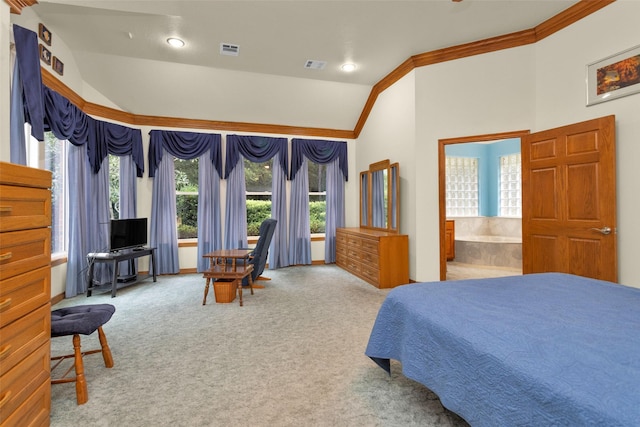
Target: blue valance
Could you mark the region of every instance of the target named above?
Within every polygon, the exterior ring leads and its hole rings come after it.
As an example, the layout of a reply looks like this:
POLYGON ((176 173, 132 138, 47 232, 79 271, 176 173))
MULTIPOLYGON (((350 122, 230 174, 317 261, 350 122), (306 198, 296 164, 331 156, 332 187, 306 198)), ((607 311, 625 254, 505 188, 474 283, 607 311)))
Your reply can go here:
POLYGON ((32 125, 31 133, 33 137, 40 141, 44 141, 44 107, 42 89, 42 81, 39 56, 38 42, 36 33, 14 24, 13 29, 16 48, 16 60, 17 60, 23 87, 25 112, 25 120, 32 125))
POLYGON ((112 123, 97 120, 89 116, 72 103, 68 99, 47 87, 43 85, 42 90, 44 95, 45 115, 45 129, 52 131, 56 138, 69 141, 76 146, 87 144, 87 152, 92 170, 95 174, 100 170, 103 160, 108 154, 119 155, 131 155, 136 167, 138 177, 142 177, 144 169, 144 158, 141 131, 139 130, 112 123))
POLYGON ((292 141, 292 155, 290 180, 294 179, 297 172, 300 168, 303 162, 304 155, 312 162, 322 164, 327 164, 332 162, 339 157, 339 166, 346 182, 348 179, 348 170, 347 147, 346 142, 342 141, 314 140, 293 138, 292 141))
POLYGON ((187 160, 196 158, 209 151, 211 160, 219 176, 222 177, 221 135, 217 134, 186 132, 155 130, 150 131, 149 162, 149 177, 154 177, 156 170, 162 159, 164 148, 172 155, 183 160, 187 160))
POLYGON ((272 158, 277 154, 280 154, 280 165, 282 169, 286 174, 288 170, 288 150, 286 138, 280 138, 257 136, 228 135, 226 147, 226 165, 224 179, 228 178, 233 169, 239 161, 240 155, 253 162, 260 163, 266 162, 272 158))

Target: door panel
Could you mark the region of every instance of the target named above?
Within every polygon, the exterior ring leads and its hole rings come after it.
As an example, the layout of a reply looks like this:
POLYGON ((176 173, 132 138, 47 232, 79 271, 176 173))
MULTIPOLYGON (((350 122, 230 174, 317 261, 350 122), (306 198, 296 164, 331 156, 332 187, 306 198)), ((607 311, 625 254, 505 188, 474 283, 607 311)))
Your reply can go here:
POLYGON ((616 195, 615 172, 615 120, 614 115, 532 134, 523 139, 523 273, 552 271, 563 272, 617 282, 616 195), (605 227, 611 228, 611 233, 606 233, 605 227))

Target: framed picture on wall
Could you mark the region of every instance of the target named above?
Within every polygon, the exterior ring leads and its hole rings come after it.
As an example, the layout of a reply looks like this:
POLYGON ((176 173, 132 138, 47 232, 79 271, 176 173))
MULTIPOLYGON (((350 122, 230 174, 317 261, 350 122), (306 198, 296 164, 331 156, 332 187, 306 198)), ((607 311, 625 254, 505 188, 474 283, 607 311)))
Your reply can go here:
POLYGON ((48 46, 51 46, 52 40, 52 35, 50 31, 41 23, 39 23, 38 32, 39 38, 45 42, 48 46))
POLYGON ((586 78, 587 90, 587 104, 588 106, 634 94, 640 92, 640 45, 587 65, 587 74, 586 78))
POLYGON ((53 62, 52 67, 58 74, 62 76, 64 72, 64 64, 55 56, 53 56, 53 62))
POLYGON ((48 65, 51 65, 51 62, 52 58, 51 53, 43 44, 39 44, 39 53, 40 59, 48 65))

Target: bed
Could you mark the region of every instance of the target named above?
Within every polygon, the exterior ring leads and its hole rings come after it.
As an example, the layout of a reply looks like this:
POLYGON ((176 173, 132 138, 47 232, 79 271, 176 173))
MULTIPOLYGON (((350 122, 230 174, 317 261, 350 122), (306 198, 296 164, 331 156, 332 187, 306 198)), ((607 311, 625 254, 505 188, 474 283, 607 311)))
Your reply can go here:
POLYGON ((365 354, 390 374, 391 359, 399 361, 404 375, 424 385, 436 393, 444 406, 462 417, 473 426, 640 426, 640 289, 566 274, 542 273, 521 276, 412 284, 394 288, 383 302, 371 333, 365 354))

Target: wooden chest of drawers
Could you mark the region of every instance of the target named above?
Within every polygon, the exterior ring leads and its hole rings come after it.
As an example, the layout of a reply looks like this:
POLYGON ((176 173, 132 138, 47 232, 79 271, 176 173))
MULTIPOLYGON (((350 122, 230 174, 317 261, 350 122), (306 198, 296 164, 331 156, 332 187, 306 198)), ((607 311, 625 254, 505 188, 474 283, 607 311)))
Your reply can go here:
POLYGON ((379 288, 389 288, 409 283, 408 246, 408 236, 361 228, 338 228, 336 232, 336 264, 346 270, 379 288))
POLYGON ((50 294, 50 269, 51 247, 50 236, 51 210, 51 172, 5 163, 0 163, 0 426, 48 425, 51 401, 50 386, 50 323, 51 319, 50 294))

